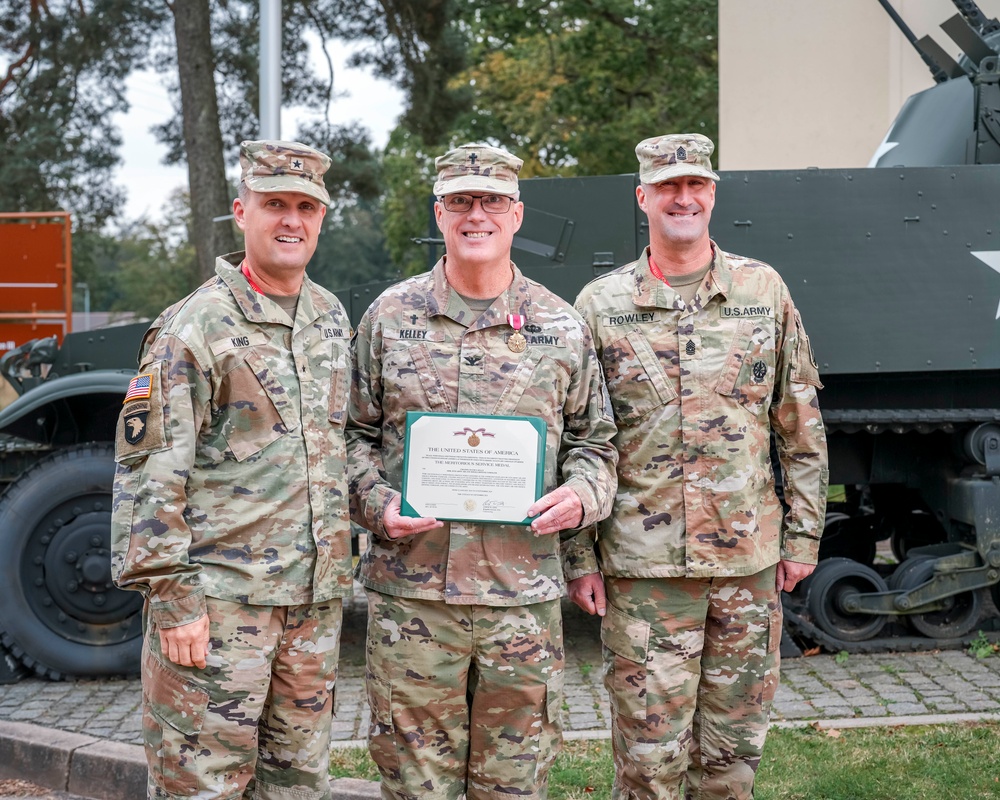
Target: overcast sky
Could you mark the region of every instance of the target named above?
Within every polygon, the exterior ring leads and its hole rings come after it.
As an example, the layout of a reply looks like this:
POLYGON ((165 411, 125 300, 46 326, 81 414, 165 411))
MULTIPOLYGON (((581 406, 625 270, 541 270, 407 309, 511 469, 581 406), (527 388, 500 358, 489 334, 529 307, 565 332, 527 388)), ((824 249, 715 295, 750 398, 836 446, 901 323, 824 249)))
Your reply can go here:
MULTIPOLYGON (((187 166, 165 166, 162 162, 165 149, 150 132, 151 127, 168 119, 172 112, 162 76, 152 72, 134 73, 127 82, 129 99, 131 106, 129 113, 116 115, 116 123, 122 132, 123 144, 121 152, 124 162, 117 172, 115 181, 126 189, 128 196, 125 212, 127 218, 134 219, 146 214, 154 219, 159 217, 159 209, 173 189, 187 184, 187 166)), ((371 131, 373 144, 383 148, 402 110, 403 94, 389 81, 376 79, 365 70, 348 68, 342 63, 350 53, 330 47, 336 63, 339 54, 341 63, 335 70, 335 85, 347 95, 334 101, 330 108, 330 120, 342 123, 356 119, 371 131)), ((298 121, 310 117, 310 112, 305 109, 283 109, 281 132, 283 137, 292 138, 298 127, 298 121)), ((319 112, 312 117, 322 117, 319 112)))

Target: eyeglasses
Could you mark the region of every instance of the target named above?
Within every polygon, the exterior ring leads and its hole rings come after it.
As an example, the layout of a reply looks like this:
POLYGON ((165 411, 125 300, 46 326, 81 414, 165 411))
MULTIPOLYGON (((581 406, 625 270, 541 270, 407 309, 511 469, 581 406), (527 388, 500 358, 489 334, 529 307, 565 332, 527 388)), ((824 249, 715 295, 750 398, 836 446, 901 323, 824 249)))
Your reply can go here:
POLYGON ((484 211, 491 214, 499 214, 506 213, 512 205, 513 198, 501 195, 492 195, 476 196, 460 194, 450 194, 445 196, 440 200, 447 211, 461 213, 468 212, 473 208, 474 202, 478 199, 484 211))

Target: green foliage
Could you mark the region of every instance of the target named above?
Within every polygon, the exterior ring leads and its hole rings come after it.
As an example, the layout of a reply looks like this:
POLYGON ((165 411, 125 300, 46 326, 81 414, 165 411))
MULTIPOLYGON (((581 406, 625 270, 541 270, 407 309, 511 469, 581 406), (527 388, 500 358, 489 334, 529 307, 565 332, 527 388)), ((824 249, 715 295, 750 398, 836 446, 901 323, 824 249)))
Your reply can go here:
POLYGON ((54 0, 26 3, 21 0, 0 0, 0 61, 10 65, 0 76, 0 139, 4 144, 4 155, 0 162, 0 211, 49 211, 61 208, 73 212, 76 227, 97 228, 117 213, 123 201, 121 190, 113 184, 110 174, 119 161, 120 136, 110 121, 113 113, 125 109, 124 78, 144 59, 148 33, 162 21, 163 10, 156 4, 138 4, 121 0, 54 0))
POLYGON ((382 212, 378 202, 359 200, 330 209, 324 222, 316 252, 307 269, 309 276, 320 285, 335 291, 367 282, 394 279, 397 274, 390 261, 383 232, 382 212))
MULTIPOLYGON (((487 141, 507 148, 525 161, 521 177, 586 175, 635 172, 634 147, 642 138, 671 131, 697 131, 718 139, 717 0, 521 0, 517 3, 498 3, 487 0, 436 1, 423 26, 412 26, 409 43, 425 43, 419 57, 408 56, 405 41, 378 63, 384 74, 399 78, 419 60, 421 72, 407 84, 408 107, 387 148, 384 161, 386 233, 393 262, 407 274, 426 269, 426 259, 414 251, 410 238, 427 235, 432 158, 454 145, 470 141, 487 141)), ((411 0, 401 0, 388 6, 407 7, 411 0)))
POLYGON ((190 213, 185 193, 177 193, 171 199, 164 211, 164 222, 152 222, 144 219, 128 224, 114 234, 87 232, 74 238, 74 281, 87 283, 91 293, 92 309, 135 313, 140 318, 153 318, 169 305, 191 292, 200 283, 194 249, 190 243, 187 228, 190 213))
POLYGON ((848 662, 850 656, 849 652, 845 650, 841 650, 834 657, 835 664, 842 665, 848 662))
POLYGON ((525 160, 524 176, 584 175, 632 172, 636 169, 634 146, 642 138, 671 131, 695 131, 717 138, 717 3, 713 0, 526 0, 516 5, 483 0, 465 0, 460 14, 474 44, 468 57, 472 66, 452 82, 453 90, 464 84, 474 91, 469 112, 457 122, 452 138, 496 141, 525 160))
POLYGON ((431 190, 435 174, 433 167, 434 157, 442 152, 426 147, 420 137, 400 127, 393 131, 386 149, 383 161, 383 171, 385 183, 384 205, 386 238, 392 261, 404 275, 418 274, 428 269, 428 250, 411 242, 413 238, 426 237, 431 233, 432 207, 431 190))
POLYGON ((969 644, 967 652, 978 659, 984 659, 1000 651, 1000 645, 990 640, 981 629, 969 644))

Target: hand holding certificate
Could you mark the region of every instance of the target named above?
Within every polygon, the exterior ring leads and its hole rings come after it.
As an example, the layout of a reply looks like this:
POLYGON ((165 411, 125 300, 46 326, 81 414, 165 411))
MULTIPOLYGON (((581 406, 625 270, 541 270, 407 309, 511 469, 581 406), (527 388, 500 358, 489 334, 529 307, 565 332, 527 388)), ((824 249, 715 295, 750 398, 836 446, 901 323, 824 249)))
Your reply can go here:
POLYGON ((404 461, 401 512, 403 516, 529 525, 528 509, 542 494, 544 471, 546 424, 538 417, 510 417, 407 412, 407 428, 404 461))

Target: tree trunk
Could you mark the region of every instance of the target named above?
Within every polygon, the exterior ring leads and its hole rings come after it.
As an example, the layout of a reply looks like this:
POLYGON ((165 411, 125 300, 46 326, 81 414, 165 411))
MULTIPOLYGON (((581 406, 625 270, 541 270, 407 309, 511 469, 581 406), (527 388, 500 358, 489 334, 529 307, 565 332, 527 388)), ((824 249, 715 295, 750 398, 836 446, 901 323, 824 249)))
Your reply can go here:
POLYGON ((214 274, 215 256, 236 250, 237 244, 229 221, 213 222, 213 218, 231 212, 231 201, 225 177, 225 166, 214 75, 214 60, 211 41, 209 0, 175 0, 172 5, 176 40, 184 142, 187 158, 192 218, 192 236, 202 277, 206 279, 214 274))

